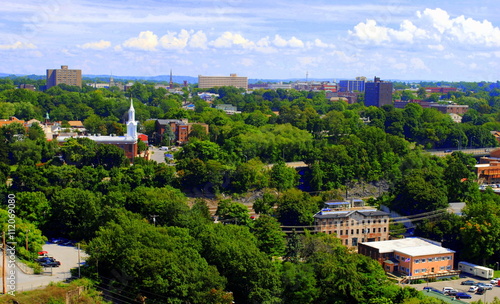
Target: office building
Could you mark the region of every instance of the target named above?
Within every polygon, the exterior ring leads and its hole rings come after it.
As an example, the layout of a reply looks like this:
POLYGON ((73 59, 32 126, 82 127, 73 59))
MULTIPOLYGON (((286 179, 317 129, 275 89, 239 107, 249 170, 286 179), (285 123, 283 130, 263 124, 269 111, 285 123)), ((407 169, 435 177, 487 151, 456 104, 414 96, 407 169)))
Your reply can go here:
POLYGON ((248 89, 248 78, 246 77, 237 76, 237 74, 230 74, 230 76, 206 76, 198 75, 198 88, 209 88, 225 86, 232 86, 238 88, 242 88, 246 90, 248 89))
POLYGON ((398 272, 406 275, 408 279, 416 279, 430 277, 449 276, 457 274, 453 269, 455 251, 440 246, 440 244, 432 241, 419 238, 404 238, 406 239, 391 240, 367 243, 359 243, 357 252, 378 261, 384 268, 385 272, 398 272))
POLYGON ((393 86, 391 82, 381 81, 379 77, 375 77, 373 82, 365 82, 365 106, 369 106, 382 107, 383 105, 392 104, 392 98, 393 86))
POLYGON ((46 89, 56 86, 60 84, 66 84, 72 86, 77 86, 81 88, 82 84, 82 74, 81 70, 73 69, 68 69, 68 66, 64 65, 59 69, 47 69, 46 82, 46 89))
POLYGON ((365 81, 363 80, 340 80, 339 85, 339 91, 342 92, 364 92, 365 90, 365 81))

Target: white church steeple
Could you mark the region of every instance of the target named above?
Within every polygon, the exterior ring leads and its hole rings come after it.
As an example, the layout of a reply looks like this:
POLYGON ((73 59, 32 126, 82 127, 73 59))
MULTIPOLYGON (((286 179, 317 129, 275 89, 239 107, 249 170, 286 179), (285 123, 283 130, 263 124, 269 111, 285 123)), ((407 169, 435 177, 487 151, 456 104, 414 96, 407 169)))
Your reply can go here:
POLYGON ((132 97, 130 103, 131 101, 130 107, 128 113, 127 132, 127 137, 130 137, 134 139, 137 139, 137 121, 135 121, 135 110, 133 106, 133 104, 132 97))

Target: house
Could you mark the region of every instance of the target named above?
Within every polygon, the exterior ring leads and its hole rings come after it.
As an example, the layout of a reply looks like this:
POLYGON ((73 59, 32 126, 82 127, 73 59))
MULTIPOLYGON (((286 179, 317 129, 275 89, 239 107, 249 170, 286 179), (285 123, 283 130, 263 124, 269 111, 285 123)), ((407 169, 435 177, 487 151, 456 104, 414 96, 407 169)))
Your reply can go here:
POLYGON ((440 246, 439 243, 424 239, 414 237, 402 239, 373 242, 364 242, 358 244, 358 253, 362 254, 378 261, 383 267, 386 272, 397 272, 402 273, 412 279, 430 277, 443 276, 455 274, 453 270, 455 251, 440 246))
POLYGON ((363 200, 352 200, 349 202, 344 201, 340 202, 334 201, 329 201, 325 203, 325 207, 320 211, 314 215, 314 220, 315 232, 322 232, 328 234, 334 234, 341 240, 343 244, 350 247, 357 248, 359 242, 364 242, 383 241, 389 239, 389 214, 371 207, 365 207, 363 200))

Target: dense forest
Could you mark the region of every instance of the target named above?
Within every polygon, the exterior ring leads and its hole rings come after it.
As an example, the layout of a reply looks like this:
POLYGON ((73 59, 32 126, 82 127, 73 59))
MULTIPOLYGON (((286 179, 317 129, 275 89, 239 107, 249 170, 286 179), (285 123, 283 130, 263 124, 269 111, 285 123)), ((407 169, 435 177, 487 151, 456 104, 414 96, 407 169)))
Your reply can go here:
MULTIPOLYGON (((500 130, 500 90, 493 84, 456 83, 463 90, 439 96, 423 94, 422 90, 410 90, 410 85, 397 84, 396 99, 415 98, 468 105, 469 109, 460 124, 434 109, 410 103, 403 109, 387 106, 379 108, 328 100, 323 93, 288 90, 256 90, 248 94, 231 86, 209 90, 220 95, 212 104, 233 104, 241 114, 227 115, 197 96, 198 88, 184 88, 182 94, 173 94, 150 83, 136 83, 125 93, 114 87, 107 89, 82 88, 60 85, 43 92, 15 88, 18 83, 31 83, 39 87, 43 81, 20 77, 0 78, 0 118, 37 119, 44 122, 48 112, 51 121, 81 120, 90 133, 123 134, 127 111, 132 97, 141 132, 153 136, 155 118, 187 120, 209 124, 209 134, 193 129, 190 141, 175 154, 175 166, 136 158, 132 165, 121 149, 80 138, 68 141, 61 146, 46 140, 42 129, 36 123, 27 129, 17 122, 0 128, 0 190, 5 197, 9 194, 16 196, 17 238, 20 243, 29 238, 29 252, 19 247, 18 255, 32 261, 48 237, 63 236, 80 242, 90 256, 83 274, 130 300, 144 294, 151 303, 258 303, 440 303, 408 287, 402 288, 388 280, 379 264, 344 247, 334 235, 283 233, 281 225, 303 226, 312 224, 314 215, 326 200, 338 198, 352 184, 387 183, 388 190, 367 201, 376 206, 385 205, 407 216, 446 208, 450 202, 466 202, 462 217, 451 214, 418 222, 415 234, 444 242, 443 246, 457 251, 457 257, 491 266, 500 256, 500 198, 490 190, 481 193, 475 180, 474 157, 457 151, 440 158, 425 152, 429 149, 453 149, 459 147, 494 147, 499 144, 489 131, 500 130), (218 202, 217 216, 229 224, 214 224, 205 197, 191 198, 195 192, 218 202), (309 167, 303 176, 284 164, 290 161, 304 161, 309 167), (253 197, 254 209, 260 216, 254 220, 240 199, 253 197), (181 108, 187 102, 195 105, 194 112, 181 108)), ((7 223, 8 213, 5 204, 0 211, 2 222, 7 223)))

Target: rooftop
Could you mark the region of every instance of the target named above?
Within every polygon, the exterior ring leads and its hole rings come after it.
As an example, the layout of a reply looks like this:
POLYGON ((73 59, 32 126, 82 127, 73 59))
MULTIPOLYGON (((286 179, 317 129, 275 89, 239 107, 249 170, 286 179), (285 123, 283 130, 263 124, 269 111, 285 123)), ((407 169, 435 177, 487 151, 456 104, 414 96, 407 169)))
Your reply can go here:
POLYGON ((454 253, 455 251, 442 247, 420 238, 405 238, 405 239, 371 242, 367 242, 361 243, 374 248, 379 249, 379 253, 383 253, 398 252, 406 255, 413 256, 418 256, 449 253, 454 253))

